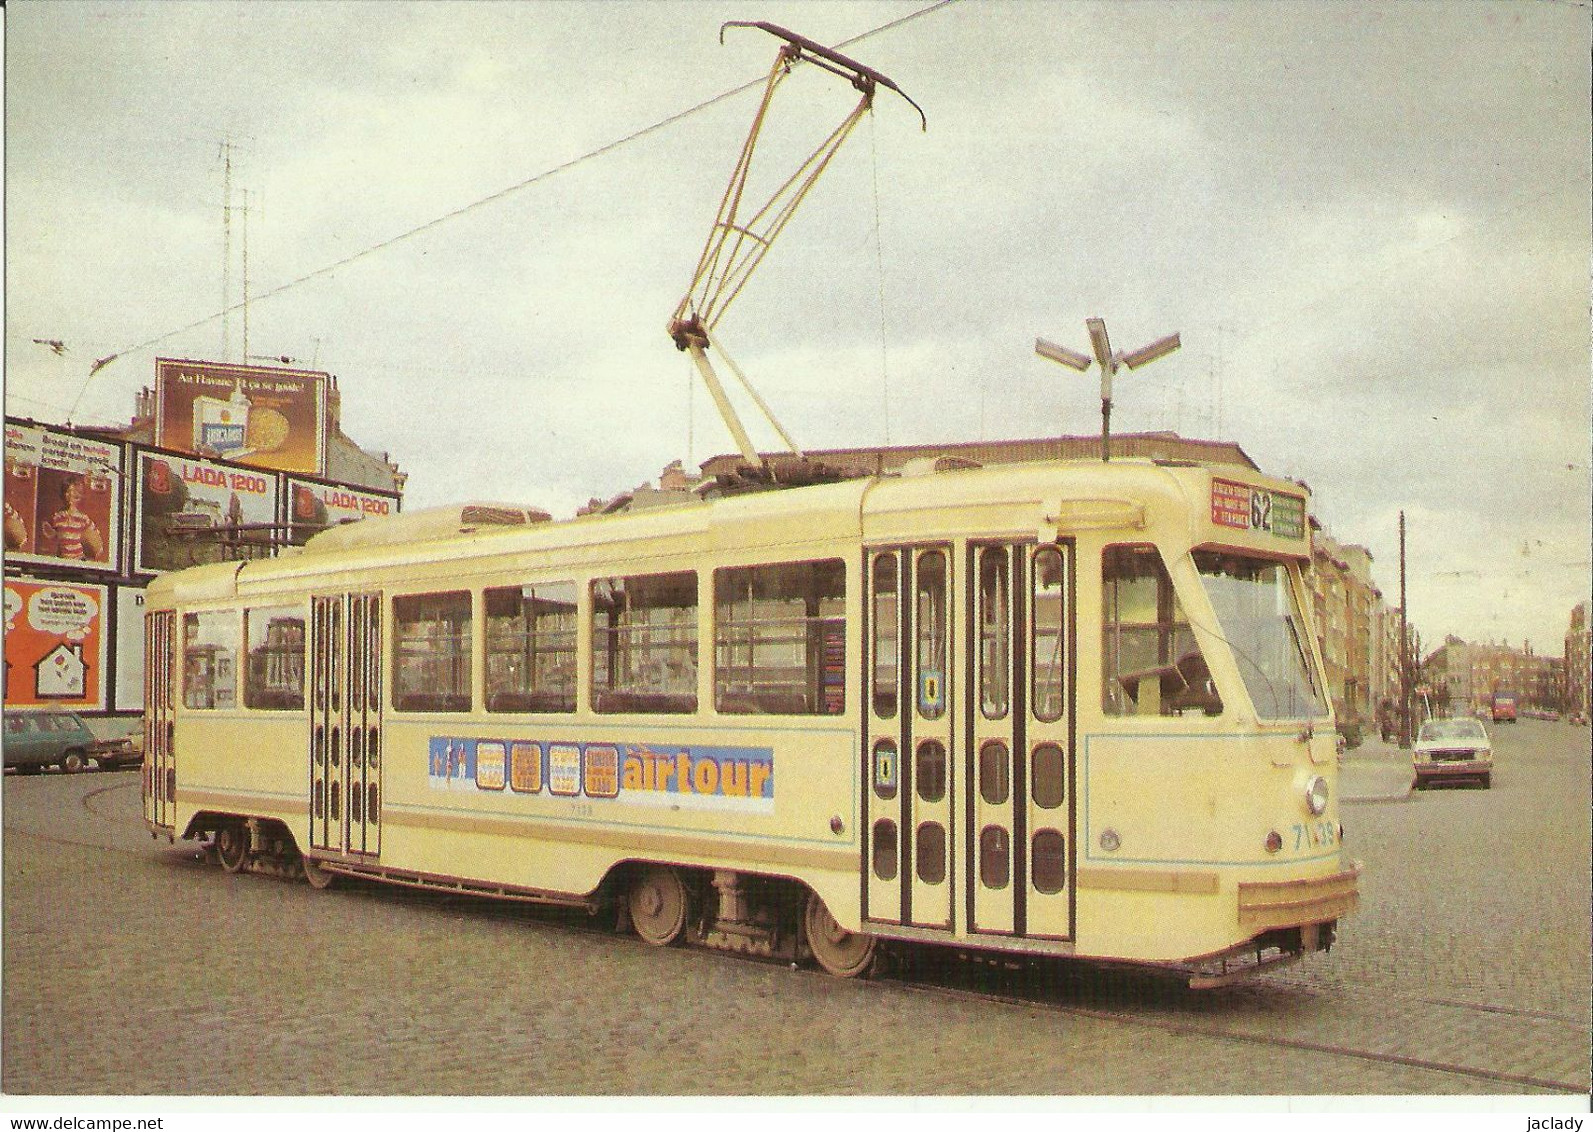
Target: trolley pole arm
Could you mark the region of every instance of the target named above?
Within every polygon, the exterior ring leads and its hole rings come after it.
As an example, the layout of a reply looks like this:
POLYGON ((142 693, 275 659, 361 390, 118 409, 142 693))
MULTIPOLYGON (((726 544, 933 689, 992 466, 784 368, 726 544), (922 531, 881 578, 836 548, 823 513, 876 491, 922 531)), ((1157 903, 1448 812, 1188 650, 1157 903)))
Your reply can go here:
POLYGON ((870 94, 875 84, 896 92, 920 114, 922 131, 927 131, 927 119, 921 107, 885 75, 802 35, 765 21, 728 21, 721 26, 720 41, 724 43, 724 29, 730 27, 749 27, 763 30, 785 41, 789 46, 783 51, 789 59, 805 59, 849 80, 854 87, 865 94, 870 94))

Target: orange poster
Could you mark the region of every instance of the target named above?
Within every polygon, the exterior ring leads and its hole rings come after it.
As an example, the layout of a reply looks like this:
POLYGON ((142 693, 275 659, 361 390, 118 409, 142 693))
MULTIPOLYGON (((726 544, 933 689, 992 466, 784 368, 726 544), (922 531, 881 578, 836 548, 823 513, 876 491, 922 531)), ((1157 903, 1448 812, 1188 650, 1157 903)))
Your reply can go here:
POLYGON ((100 712, 106 709, 105 683, 107 587, 101 586, 9 579, 4 582, 5 658, 5 708, 53 706, 100 712))

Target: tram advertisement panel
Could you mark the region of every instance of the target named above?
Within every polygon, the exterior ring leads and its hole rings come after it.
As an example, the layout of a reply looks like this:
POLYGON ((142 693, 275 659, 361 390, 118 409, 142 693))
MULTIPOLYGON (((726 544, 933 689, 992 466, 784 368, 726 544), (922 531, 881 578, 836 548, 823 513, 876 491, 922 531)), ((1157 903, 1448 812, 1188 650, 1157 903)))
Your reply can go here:
POLYGON ((295 545, 303 545, 310 537, 326 528, 369 517, 386 517, 399 511, 397 496, 290 478, 287 487, 289 506, 288 516, 290 541, 295 545))
POLYGON ((49 706, 94 711, 106 710, 105 670, 107 639, 105 624, 108 590, 106 586, 7 579, 4 584, 5 664, 5 708, 49 706))
POLYGON ((609 799, 622 803, 772 814, 775 794, 772 748, 492 739, 434 735, 429 742, 428 783, 436 789, 609 799))
POLYGON ((4 548, 9 561, 65 566, 111 572, 118 571, 121 447, 115 444, 7 422, 5 440, 4 548))
POLYGON ((328 374, 321 372, 157 358, 157 446, 177 451, 238 461, 259 467, 315 475, 325 474, 328 374))
MULTIPOLYGON (((276 518, 279 478, 274 474, 144 451, 138 458, 135 572, 156 573, 220 561, 228 557, 222 538, 225 530, 248 524, 271 524, 276 518)), ((231 536, 248 543, 249 534, 231 536)))

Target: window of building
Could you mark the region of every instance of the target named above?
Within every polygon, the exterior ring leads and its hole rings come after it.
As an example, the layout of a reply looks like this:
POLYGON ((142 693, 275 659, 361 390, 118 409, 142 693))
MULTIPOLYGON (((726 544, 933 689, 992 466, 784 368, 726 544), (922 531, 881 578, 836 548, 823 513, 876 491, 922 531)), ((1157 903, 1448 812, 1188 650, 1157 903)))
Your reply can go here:
POLYGON ((555 582, 487 589, 484 594, 486 710, 490 712, 574 712, 576 705, 577 588, 575 582, 555 582))
POLYGON ((305 613, 299 608, 248 609, 245 614, 247 654, 244 688, 245 706, 253 709, 302 711, 305 705, 305 658, 306 652, 305 613))
POLYGON ((697 711, 698 632, 697 576, 692 572, 596 579, 591 583, 593 668, 592 677, 593 707, 598 712, 687 713, 697 711))
POLYGON ((472 699, 472 596, 465 590, 441 593, 395 597, 392 602, 394 625, 393 658, 393 708, 402 711, 470 711, 472 699))
POLYGON ((241 633, 239 615, 235 610, 184 614, 184 706, 191 709, 230 709, 237 707, 237 679, 236 662, 241 633))
POLYGON ((845 565, 840 559, 715 570, 715 702, 718 711, 735 714, 841 715, 845 706, 845 565))
POLYGON ((1158 551, 1145 545, 1108 547, 1103 556, 1103 707, 1107 715, 1171 716, 1194 710, 1217 715, 1222 709, 1204 659, 1158 551))

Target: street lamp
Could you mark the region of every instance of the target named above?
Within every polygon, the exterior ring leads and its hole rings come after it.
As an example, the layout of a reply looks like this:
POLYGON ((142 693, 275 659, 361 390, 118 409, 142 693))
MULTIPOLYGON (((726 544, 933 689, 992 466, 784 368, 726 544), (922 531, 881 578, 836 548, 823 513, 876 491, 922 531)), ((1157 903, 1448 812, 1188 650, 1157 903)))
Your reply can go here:
POLYGON ((1101 369, 1102 443, 1102 460, 1110 460, 1110 419, 1113 378, 1119 365, 1133 370, 1171 353, 1181 347, 1180 335, 1176 332, 1132 351, 1113 354, 1103 318, 1092 317, 1085 320, 1094 353, 1094 358, 1043 339, 1036 339, 1035 350, 1038 355, 1081 372, 1086 371, 1093 360, 1101 369))

